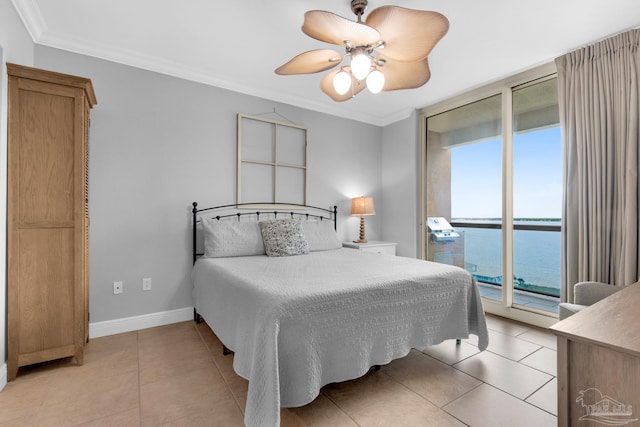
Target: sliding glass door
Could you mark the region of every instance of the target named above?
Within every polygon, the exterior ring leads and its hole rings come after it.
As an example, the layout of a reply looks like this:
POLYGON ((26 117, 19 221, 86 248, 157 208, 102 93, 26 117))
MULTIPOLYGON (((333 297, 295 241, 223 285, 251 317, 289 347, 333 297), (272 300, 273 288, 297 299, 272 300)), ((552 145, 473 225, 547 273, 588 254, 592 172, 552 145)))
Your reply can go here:
MULTIPOLYGON (((466 269, 476 276, 491 280, 499 280, 502 269, 502 233, 501 229, 502 203, 502 142, 501 95, 494 95, 427 118, 426 160, 427 164, 427 202, 426 207, 427 219, 442 218, 455 228, 457 236, 439 237, 433 226, 427 229, 428 236, 425 240, 426 260, 453 264, 466 269)), ((502 300, 501 292, 490 287, 482 288, 484 297, 502 300)))
POLYGON ((557 94, 557 79, 553 78, 535 82, 517 87, 512 91, 513 101, 513 205, 514 229, 513 233, 514 303, 523 306, 537 308, 545 312, 557 313, 560 293, 560 268, 562 181, 561 146, 557 94))
POLYGON ((560 236, 562 189, 561 149, 558 112, 556 77, 548 76, 516 84, 505 84, 458 102, 433 108, 424 115, 424 168, 422 177, 423 205, 422 253, 425 259, 459 266, 470 272, 478 283, 487 311, 538 324, 548 324, 539 317, 550 319, 557 315, 560 280, 560 236))

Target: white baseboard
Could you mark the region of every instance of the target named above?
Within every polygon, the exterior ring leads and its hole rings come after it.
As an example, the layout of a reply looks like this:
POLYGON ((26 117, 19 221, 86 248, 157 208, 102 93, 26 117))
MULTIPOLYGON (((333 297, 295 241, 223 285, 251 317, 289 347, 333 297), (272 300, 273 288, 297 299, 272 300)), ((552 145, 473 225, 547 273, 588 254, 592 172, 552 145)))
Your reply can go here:
POLYGON ((6 386, 7 382, 7 367, 6 363, 3 363, 0 367, 0 391, 6 386))
MULTIPOLYGON (((89 338, 95 338, 138 330, 181 322, 189 320, 193 320, 193 307, 187 307, 185 308, 130 317, 91 323, 89 325, 89 338)), ((5 368, 5 379, 6 377, 6 366, 5 368)))

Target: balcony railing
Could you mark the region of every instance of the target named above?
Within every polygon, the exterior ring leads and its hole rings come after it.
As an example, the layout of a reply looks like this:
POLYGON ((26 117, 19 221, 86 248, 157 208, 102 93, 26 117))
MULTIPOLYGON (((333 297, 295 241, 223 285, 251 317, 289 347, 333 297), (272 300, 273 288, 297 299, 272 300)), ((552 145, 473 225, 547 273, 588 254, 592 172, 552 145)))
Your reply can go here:
MULTIPOLYGON (((534 294, 551 297, 559 297, 560 291, 560 237, 561 225, 552 223, 557 221, 536 219, 528 221, 520 220, 514 223, 514 289, 534 294)), ((502 245, 501 233, 502 227, 501 223, 497 221, 472 221, 452 220, 451 225, 459 231, 465 231, 465 268, 470 271, 478 282, 498 286, 502 285, 501 251, 502 245), (495 235, 489 230, 500 230, 495 235)))

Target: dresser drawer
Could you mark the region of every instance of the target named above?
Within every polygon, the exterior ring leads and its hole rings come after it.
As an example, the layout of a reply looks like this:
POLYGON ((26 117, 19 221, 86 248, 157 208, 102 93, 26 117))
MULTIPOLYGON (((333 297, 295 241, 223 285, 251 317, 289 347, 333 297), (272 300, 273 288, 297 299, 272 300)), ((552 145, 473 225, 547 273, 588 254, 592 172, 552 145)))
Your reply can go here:
POLYGON ((355 249, 362 251, 395 256, 396 254, 396 248, 397 244, 392 242, 376 241, 370 241, 366 243, 348 242, 344 242, 343 245, 345 247, 355 249))

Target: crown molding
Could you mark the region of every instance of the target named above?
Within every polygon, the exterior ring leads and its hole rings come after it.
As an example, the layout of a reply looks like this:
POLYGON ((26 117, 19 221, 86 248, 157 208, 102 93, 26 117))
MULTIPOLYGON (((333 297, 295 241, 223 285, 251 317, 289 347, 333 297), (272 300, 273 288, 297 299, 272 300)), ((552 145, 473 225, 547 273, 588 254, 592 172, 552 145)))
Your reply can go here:
POLYGON ((117 49, 107 45, 92 43, 52 32, 48 28, 40 10, 35 0, 10 0, 35 44, 63 50, 93 57, 175 77, 225 89, 247 95, 254 96, 342 118, 382 127, 409 117, 413 109, 404 109, 392 115, 379 116, 366 113, 340 105, 333 106, 310 100, 302 96, 286 95, 274 90, 252 86, 213 77, 209 72, 192 68, 160 58, 123 49, 117 49))
POLYGON ((47 26, 40 9, 35 0, 10 0, 35 44, 54 48, 89 56, 175 77, 225 89, 247 95, 254 96, 342 118, 382 127, 407 118, 414 108, 403 109, 391 115, 380 116, 364 113, 355 109, 351 109, 341 104, 334 106, 311 100, 302 96, 289 95, 267 88, 261 88, 214 77, 207 71, 186 67, 182 64, 177 63, 160 58, 110 46, 92 43, 52 32, 47 26))
POLYGON ((412 107, 408 107, 400 110, 393 114, 387 115, 383 121, 381 120, 379 125, 383 127, 397 122, 409 118, 416 109, 412 107))
POLYGON ((42 16, 40 9, 34 0, 10 0, 21 19, 34 42, 38 43, 40 39, 47 30, 47 26, 42 16))
POLYGON ((401 111, 397 115, 381 117, 375 116, 339 106, 333 107, 306 99, 302 97, 284 95, 276 91, 241 84, 213 77, 209 72, 188 67, 181 64, 156 57, 122 49, 115 49, 110 46, 89 43, 48 31, 41 34, 36 43, 40 45, 89 56, 179 78, 225 89, 247 95, 254 96, 310 110, 377 126, 383 126, 408 116, 411 112, 401 111))

